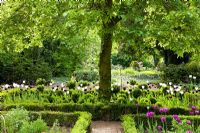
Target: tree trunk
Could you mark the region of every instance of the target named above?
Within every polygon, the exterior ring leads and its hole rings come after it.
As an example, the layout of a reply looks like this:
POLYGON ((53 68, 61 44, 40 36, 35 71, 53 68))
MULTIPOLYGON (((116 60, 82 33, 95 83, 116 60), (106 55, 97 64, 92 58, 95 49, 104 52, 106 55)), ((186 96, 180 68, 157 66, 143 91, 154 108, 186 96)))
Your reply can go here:
POLYGON ((108 32, 103 33, 101 42, 102 40, 101 45, 101 50, 100 57, 99 68, 100 82, 99 86, 100 84, 100 93, 102 97, 108 100, 110 99, 111 95, 110 91, 111 89, 111 58, 112 42, 112 31, 108 32))
POLYGON ((169 64, 173 64, 178 65, 184 63, 188 63, 190 59, 191 56, 192 55, 186 52, 183 54, 183 57, 179 57, 174 51, 170 50, 164 50, 164 55, 165 65, 168 66, 169 64))
POLYGON ((102 27, 101 46, 100 58, 99 63, 99 69, 100 81, 99 85, 100 89, 100 95, 106 100, 110 100, 111 94, 111 58, 112 44, 112 40, 114 27, 121 19, 121 17, 115 16, 109 16, 111 15, 110 12, 112 9, 113 1, 111 0, 105 0, 105 6, 102 11, 103 12, 102 17, 103 24, 102 27))
POLYGON ((164 55, 164 62, 166 66, 170 65, 171 64, 178 65, 183 63, 187 63, 190 61, 190 57, 193 55, 191 53, 185 52, 183 55, 183 57, 179 57, 175 52, 169 49, 165 49, 161 47, 157 44, 159 44, 159 42, 160 41, 156 40, 156 47, 160 52, 163 57, 164 55))

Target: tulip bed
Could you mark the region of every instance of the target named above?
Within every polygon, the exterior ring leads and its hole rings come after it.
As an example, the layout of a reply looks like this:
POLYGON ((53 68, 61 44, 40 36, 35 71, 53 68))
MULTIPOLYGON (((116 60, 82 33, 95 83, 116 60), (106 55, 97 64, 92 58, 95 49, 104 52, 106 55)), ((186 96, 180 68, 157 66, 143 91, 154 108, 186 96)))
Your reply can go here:
MULTIPOLYGON (((177 132, 181 129, 180 133, 192 130, 194 132, 199 131, 200 119, 199 115, 200 103, 199 87, 195 85, 191 85, 185 86, 160 83, 161 84, 141 84, 139 85, 132 81, 131 82, 132 85, 120 87, 115 84, 112 85, 111 91, 112 95, 110 101, 106 101, 100 98, 98 91, 98 86, 93 85, 92 88, 88 83, 83 86, 82 85, 75 85, 76 89, 66 88, 64 84, 55 87, 51 86, 39 86, 31 88, 24 87, 3 89, 0 93, 0 111, 8 111, 13 108, 23 107, 25 109, 29 111, 44 112, 48 111, 52 112, 72 113, 70 112, 82 111, 90 113, 92 117, 80 118, 80 123, 77 121, 73 132, 77 132, 86 131, 92 120, 122 120, 124 131, 128 133, 136 130, 139 132, 147 131, 152 133, 157 132, 169 131, 170 132, 177 132), (178 124, 182 123, 183 127, 180 129, 178 124), (87 123, 83 128, 81 123, 87 123), (189 125, 189 121, 192 124, 191 128, 189 125), (130 128, 134 126, 134 129, 130 128)), ((55 118, 47 116, 41 118, 49 125, 53 125, 55 118)), ((70 125, 75 125, 74 121, 64 121, 70 125)), ((58 121, 62 126, 62 121, 58 121)))
POLYGON ((123 128, 125 133, 133 133, 141 133, 145 132, 152 133, 162 133, 166 132, 175 133, 199 133, 200 131, 200 124, 199 126, 200 121, 200 117, 198 116, 193 116, 175 115, 156 115, 153 113, 148 112, 146 115, 125 115, 121 117, 122 123, 123 128))

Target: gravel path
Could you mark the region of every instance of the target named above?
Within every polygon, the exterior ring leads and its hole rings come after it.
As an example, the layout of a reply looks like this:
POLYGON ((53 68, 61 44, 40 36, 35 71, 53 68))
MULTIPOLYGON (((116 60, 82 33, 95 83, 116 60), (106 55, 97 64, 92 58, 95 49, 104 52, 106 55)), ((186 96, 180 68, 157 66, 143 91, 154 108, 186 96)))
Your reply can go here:
POLYGON ((93 121, 91 125, 91 133, 123 133, 123 129, 121 125, 121 122, 111 121, 93 121))

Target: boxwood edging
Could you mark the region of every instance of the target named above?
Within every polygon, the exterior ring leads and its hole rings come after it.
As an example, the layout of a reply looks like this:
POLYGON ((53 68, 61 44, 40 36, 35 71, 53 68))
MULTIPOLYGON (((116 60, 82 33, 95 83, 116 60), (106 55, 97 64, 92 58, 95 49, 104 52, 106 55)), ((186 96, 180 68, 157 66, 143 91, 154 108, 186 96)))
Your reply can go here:
POLYGON ((138 133, 138 131, 137 131, 134 119, 132 115, 124 115, 123 117, 122 115, 121 122, 122 120, 122 125, 124 132, 125 133, 138 133))
POLYGON ((71 133, 85 133, 90 130, 89 129, 89 128, 91 124, 92 119, 92 115, 90 113, 84 112, 80 112, 80 114, 79 112, 80 116, 77 121, 73 128, 72 127, 71 133))
MULTIPOLYGON (((0 111, 6 111, 12 109, 10 108, 23 107, 29 111, 53 111, 68 112, 83 111, 91 113, 93 117, 93 120, 120 120, 120 116, 126 114, 135 114, 139 113, 140 114, 144 114, 148 111, 154 111, 157 113, 155 114, 160 114, 158 110, 156 111, 151 108, 148 110, 146 106, 139 106, 138 109, 135 105, 119 104, 107 104, 109 105, 101 104, 71 104, 73 103, 65 104, 51 104, 47 103, 49 104, 8 104, 10 105, 4 104, 0 105, 0 111)), ((176 114, 181 115, 189 115, 189 110, 181 108, 171 108, 167 114, 168 115, 176 114)))

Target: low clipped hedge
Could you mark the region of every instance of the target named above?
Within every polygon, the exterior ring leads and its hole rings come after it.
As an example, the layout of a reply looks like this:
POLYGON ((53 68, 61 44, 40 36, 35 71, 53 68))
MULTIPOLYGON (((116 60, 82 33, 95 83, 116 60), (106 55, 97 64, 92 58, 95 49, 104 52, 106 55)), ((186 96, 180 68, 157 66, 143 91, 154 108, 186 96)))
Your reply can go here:
POLYGON ((135 122, 132 116, 133 115, 126 115, 122 116, 122 120, 121 118, 122 122, 122 126, 124 130, 124 133, 138 133, 137 129, 136 128, 135 122))
POLYGON ((77 121, 73 128, 72 127, 71 133, 86 133, 88 131, 91 124, 92 116, 90 113, 84 112, 80 112, 80 114, 79 112, 80 116, 77 121))
POLYGON ((71 112, 69 113, 59 112, 49 111, 45 111, 35 112, 31 111, 30 114, 30 116, 31 120, 35 120, 40 117, 46 122, 48 126, 53 126, 53 125, 56 119, 57 121, 58 119, 58 123, 62 126, 73 127, 80 116, 80 113, 76 112, 72 113, 71 112))
MULTIPOLYGON (((6 111, 12 109, 10 108, 23 107, 29 111, 53 111, 68 112, 81 111, 85 111, 91 113, 93 117, 93 120, 120 120, 120 116, 126 114, 138 114, 136 113, 144 114, 148 111, 155 111, 157 113, 155 114, 160 114, 158 110, 153 110, 153 108, 151 108, 148 110, 146 106, 139 106, 137 109, 136 105, 120 104, 106 104, 108 105, 102 104, 75 104, 69 103, 71 104, 9 104, 11 105, 4 104, 0 105, 0 111, 6 111)), ((182 108, 171 108, 167 114, 170 115, 174 114, 183 115, 189 115, 189 110, 182 108)))
MULTIPOLYGON (((36 120, 40 117, 42 119, 46 122, 48 126, 53 126, 54 122, 57 120, 61 127, 62 126, 73 127, 71 131, 71 133, 86 133, 89 129, 91 123, 92 117, 92 115, 90 113, 86 112, 78 112, 68 113, 60 112, 44 111, 36 112, 33 111, 29 112, 29 113, 31 120, 32 121, 36 120)), ((6 111, 1 111, 0 114, 5 114, 8 112, 6 111)))

